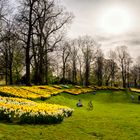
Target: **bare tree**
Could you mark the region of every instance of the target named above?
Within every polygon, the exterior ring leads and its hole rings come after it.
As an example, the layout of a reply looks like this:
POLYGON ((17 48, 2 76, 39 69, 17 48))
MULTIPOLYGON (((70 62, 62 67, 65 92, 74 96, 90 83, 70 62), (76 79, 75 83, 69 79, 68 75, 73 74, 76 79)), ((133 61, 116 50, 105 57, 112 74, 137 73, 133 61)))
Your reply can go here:
POLYGON ((18 61, 19 64, 15 65, 15 64, 17 61, 17 57, 14 56, 18 54, 21 58, 21 55, 20 50, 21 52, 20 44, 18 40, 18 35, 16 29, 15 23, 13 19, 13 21, 8 21, 7 19, 7 26, 6 24, 4 31, 3 29, 2 39, 3 41, 1 43, 0 50, 3 60, 3 66, 5 70, 6 84, 10 83, 8 84, 12 85, 13 83, 13 75, 14 71, 13 73, 14 68, 18 69, 18 67, 20 64, 20 62, 18 61))
POLYGON ((20 13, 17 18, 18 22, 19 20, 19 24, 21 27, 21 32, 23 36, 24 34, 25 38, 23 39, 21 38, 25 44, 24 49, 25 49, 25 53, 26 59, 25 57, 26 71, 26 84, 27 86, 31 85, 30 80, 30 59, 31 61, 30 56, 31 42, 31 38, 33 31, 33 27, 37 20, 34 15, 34 7, 36 4, 37 0, 24 0, 19 4, 21 4, 19 13, 20 13))
POLYGON ((134 83, 134 87, 136 88, 140 87, 140 57, 138 57, 136 61, 136 64, 134 64, 130 71, 132 79, 132 80, 134 83))
POLYGON ((46 83, 49 83, 47 82, 48 68, 48 53, 53 52, 56 47, 58 47, 58 43, 62 40, 63 36, 63 34, 62 30, 64 30, 65 25, 69 23, 70 22, 72 18, 71 13, 69 13, 65 12, 63 8, 58 7, 55 2, 56 1, 50 0, 52 1, 42 0, 40 1, 38 1, 38 5, 40 5, 40 7, 35 9, 38 20, 37 24, 35 24, 35 28, 37 35, 38 39, 39 61, 39 74, 41 83, 43 83, 43 78, 45 74, 46 83), (46 68, 43 68, 43 61, 44 59, 45 67, 46 68))
POLYGON ((110 76, 111 82, 111 86, 114 86, 115 82, 115 76, 118 70, 118 67, 116 62, 117 60, 117 56, 115 51, 110 50, 109 53, 109 62, 110 76))
POLYGON ((101 49, 98 49, 96 57, 96 63, 95 74, 97 78, 97 82, 98 86, 102 86, 103 84, 103 68, 104 66, 103 65, 104 57, 103 53, 101 49))
POLYGON ((72 40, 71 43, 70 56, 70 57, 72 64, 72 83, 75 83, 76 85, 77 81, 77 64, 78 50, 77 40, 72 40))
POLYGON ((66 77, 65 79, 66 73, 66 67, 68 59, 70 55, 70 44, 68 42, 64 42, 64 45, 63 43, 61 47, 62 51, 62 81, 64 84, 66 77))
POLYGON ((127 51, 127 47, 125 46, 119 46, 118 48, 117 46, 117 50, 116 48, 117 52, 119 65, 121 69, 121 73, 122 77, 123 87, 126 88, 127 81, 128 79, 127 78, 129 77, 127 77, 129 66, 130 60, 131 58, 127 51))
POLYGON ((103 80, 105 81, 105 85, 108 86, 109 86, 109 84, 111 77, 111 66, 110 68, 111 61, 107 59, 104 59, 103 61, 104 65, 103 72, 103 80))
POLYGON ((131 70, 132 81, 134 82, 134 87, 137 88, 138 84, 138 72, 139 74, 138 66, 136 65, 134 65, 131 70))
POLYGON ((89 79, 90 75, 91 63, 93 60, 95 56, 94 56, 96 51, 95 51, 96 49, 95 48, 97 45, 95 41, 89 36, 85 36, 80 38, 79 39, 81 46, 80 46, 82 51, 84 63, 85 64, 84 71, 85 71, 84 74, 84 81, 85 81, 84 85, 87 86, 89 85, 89 79))
POLYGON ((22 35, 21 40, 25 43, 26 61, 26 85, 30 85, 30 65, 33 57, 35 65, 35 74, 37 81, 41 84, 43 84, 45 79, 47 84, 48 67, 48 53, 53 51, 58 45, 58 44, 62 39, 63 35, 62 33, 62 29, 64 29, 65 25, 71 21, 72 17, 70 13, 66 12, 65 11, 64 9, 57 5, 55 1, 53 0, 24 0, 21 5, 23 7, 20 13, 20 15, 18 19, 20 24, 22 21, 21 29, 20 31, 22 35))

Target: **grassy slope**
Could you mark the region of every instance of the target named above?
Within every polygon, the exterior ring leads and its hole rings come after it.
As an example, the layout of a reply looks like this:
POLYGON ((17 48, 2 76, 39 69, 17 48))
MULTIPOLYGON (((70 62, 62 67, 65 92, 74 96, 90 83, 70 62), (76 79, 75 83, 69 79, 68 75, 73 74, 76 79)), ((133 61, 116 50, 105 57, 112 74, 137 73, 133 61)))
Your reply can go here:
POLYGON ((124 92, 120 91, 116 92, 108 91, 100 91, 95 95, 89 94, 76 96, 63 93, 61 95, 53 97, 45 102, 56 103, 69 106, 75 109, 73 116, 64 120, 61 124, 53 125, 17 125, 6 123, 0 122, 0 140, 26 140, 42 140, 40 139, 49 140, 92 140, 96 139, 111 140, 140 140, 140 116, 139 118, 140 112, 140 104, 136 103, 131 103, 130 99, 130 95, 124 92), (77 108, 75 105, 79 98, 80 98, 85 106, 81 108, 77 108), (93 100, 94 109, 91 111, 88 110, 87 107, 89 100, 93 100))

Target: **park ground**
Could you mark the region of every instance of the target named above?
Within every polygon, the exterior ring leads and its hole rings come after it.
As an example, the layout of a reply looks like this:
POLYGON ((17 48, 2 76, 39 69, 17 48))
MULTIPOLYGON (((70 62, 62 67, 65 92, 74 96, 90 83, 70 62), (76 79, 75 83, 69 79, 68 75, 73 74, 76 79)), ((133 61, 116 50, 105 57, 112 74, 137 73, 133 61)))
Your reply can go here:
MULTIPOLYGON (((96 95, 90 93, 77 95, 73 95, 66 93, 61 93, 60 95, 54 96, 44 101, 48 103, 53 103, 63 105, 65 105, 74 109, 72 116, 68 118, 65 118, 63 122, 59 124, 51 125, 31 125, 25 124, 21 125, 17 124, 9 123, 2 121, 0 123, 0 140, 140 140, 140 105, 137 99, 137 93, 132 93, 129 91, 124 91, 100 90, 102 91, 97 91, 96 95), (80 108, 76 107, 76 103, 77 103, 80 98, 84 106, 80 108), (93 110, 89 110, 88 103, 92 99, 93 106, 93 110), (131 94, 135 94, 135 99, 132 104, 131 98, 131 94)), ((38 100, 38 102, 44 102, 42 101, 38 100)))

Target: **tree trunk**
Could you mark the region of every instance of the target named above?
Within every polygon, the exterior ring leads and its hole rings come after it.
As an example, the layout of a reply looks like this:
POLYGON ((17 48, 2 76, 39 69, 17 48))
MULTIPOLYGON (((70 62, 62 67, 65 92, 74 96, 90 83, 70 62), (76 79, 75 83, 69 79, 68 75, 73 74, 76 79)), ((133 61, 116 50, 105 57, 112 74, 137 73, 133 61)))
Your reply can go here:
POLYGON ((31 39, 32 27, 32 16, 33 6, 33 2, 30 6, 29 20, 29 24, 28 35, 26 49, 26 86, 30 86, 31 85, 30 78, 30 43, 31 39))
POLYGON ((75 85, 77 82, 77 81, 76 74, 77 76, 76 69, 76 65, 74 60, 73 64, 72 77, 72 81, 75 85))
POLYGON ((65 81, 65 77, 66 69, 65 71, 66 67, 65 69, 65 64, 63 64, 63 72, 62 83, 66 83, 63 81, 65 81))
POLYGON ((134 87, 137 88, 137 79, 134 79, 134 87))
POLYGON ((6 64, 5 71, 6 76, 5 77, 6 85, 8 85, 8 53, 6 48, 5 61, 6 64))
POLYGON ((5 76, 6 85, 8 85, 8 70, 6 65, 5 76))
POLYGON ((88 62, 89 64, 88 59, 86 63, 88 63, 86 65, 85 78, 85 86, 88 86, 89 84, 89 78, 90 68, 90 64, 89 66, 88 62))
MULTIPOLYGON (((10 64, 9 70, 10 74, 9 72, 10 85, 14 84, 13 83, 13 77, 12 68, 12 64, 10 64)), ((11 62, 10 61, 10 63, 11 63, 11 62)))
POLYGON ((46 65, 46 72, 45 70, 46 83, 48 86, 48 66, 49 68, 48 59, 48 55, 47 53, 45 57, 46 65))
MULTIPOLYGON (((27 48, 26 49, 26 86, 30 86, 31 85, 30 80, 30 62, 29 51, 30 51, 29 47, 27 48)), ((30 43, 29 42, 29 44, 30 44, 30 43)))

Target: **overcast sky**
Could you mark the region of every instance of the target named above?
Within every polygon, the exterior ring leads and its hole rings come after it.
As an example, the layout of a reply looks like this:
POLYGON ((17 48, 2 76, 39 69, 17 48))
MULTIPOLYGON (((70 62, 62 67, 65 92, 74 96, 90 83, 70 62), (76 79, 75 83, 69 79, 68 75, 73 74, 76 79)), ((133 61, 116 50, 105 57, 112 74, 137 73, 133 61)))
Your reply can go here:
MULTIPOLYGON (((140 0, 58 0, 61 4, 65 6, 67 10, 73 13, 75 17, 71 26, 72 27, 68 29, 68 37, 72 38, 76 38, 79 36, 85 35, 89 35, 93 37, 97 42, 101 44, 101 47, 105 54, 111 49, 115 49, 116 46, 125 45, 127 46, 130 54, 133 58, 140 56, 140 0)), ((16 0, 11 0, 13 6, 16 6, 16 0)))
POLYGON ((113 49, 119 45, 124 45, 128 46, 128 49, 132 57, 136 58, 136 57, 140 55, 140 0, 61 0, 61 3, 65 6, 67 10, 72 12, 73 13, 75 17, 72 24, 70 29, 68 31, 68 36, 71 38, 75 38, 82 35, 90 35, 98 42, 102 45, 102 48, 106 54, 110 48, 113 49))

